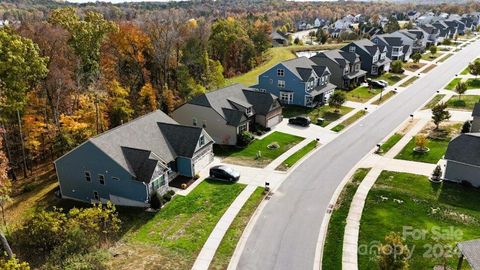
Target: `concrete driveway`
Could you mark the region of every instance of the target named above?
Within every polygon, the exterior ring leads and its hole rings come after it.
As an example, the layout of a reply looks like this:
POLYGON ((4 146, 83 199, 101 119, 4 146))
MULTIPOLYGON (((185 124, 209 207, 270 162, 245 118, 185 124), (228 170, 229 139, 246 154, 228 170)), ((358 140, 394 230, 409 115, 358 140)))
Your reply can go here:
POLYGON ((304 127, 293 125, 288 124, 288 119, 283 119, 283 121, 275 126, 271 131, 277 131, 294 135, 299 136, 310 139, 320 139, 320 144, 325 144, 331 141, 338 136, 338 134, 330 130, 314 124, 312 124, 308 127, 304 127))

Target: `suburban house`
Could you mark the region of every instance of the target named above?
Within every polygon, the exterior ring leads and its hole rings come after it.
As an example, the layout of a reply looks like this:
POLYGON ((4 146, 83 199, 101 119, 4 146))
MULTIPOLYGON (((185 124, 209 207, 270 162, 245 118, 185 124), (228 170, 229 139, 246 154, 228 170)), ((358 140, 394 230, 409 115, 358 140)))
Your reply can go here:
POLYGON ((187 103, 181 106, 172 113, 172 118, 182 124, 192 126, 201 126, 210 134, 217 144, 230 145, 236 145, 238 136, 245 131, 254 130, 257 125, 266 128, 270 128, 282 121, 282 108, 278 100, 278 97, 268 93, 245 87, 240 84, 235 84, 230 86, 213 91, 197 96, 187 103))
POLYGON ((444 179, 448 181, 459 182, 457 183, 467 182, 476 187, 480 187, 480 133, 464 133, 453 139, 449 144, 444 158, 446 161, 446 165, 444 179))
POLYGON ((408 61, 412 53, 412 48, 414 42, 412 38, 400 33, 396 32, 394 33, 377 35, 372 38, 372 42, 378 45, 386 46, 387 50, 387 57, 393 60, 397 60, 408 61))
POLYGON ((424 24, 426 25, 421 25, 419 28, 427 33, 427 46, 431 46, 432 45, 436 46, 439 42, 443 42, 443 38, 439 38, 440 32, 437 28, 430 24, 424 24))
POLYGON ((271 34, 272 44, 275 46, 287 46, 289 43, 288 37, 277 31, 273 31, 271 34))
POLYGON ((418 28, 400 30, 397 32, 405 35, 408 37, 414 37, 412 49, 412 54, 418 52, 422 53, 426 50, 428 43, 428 33, 427 33, 423 30, 422 29, 417 27, 418 28))
POLYGON ((472 112, 472 116, 473 118, 471 128, 471 132, 480 132, 480 103, 476 103, 472 112))
POLYGON ((387 47, 383 45, 378 45, 367 39, 361 39, 363 40, 354 41, 340 49, 343 51, 355 53, 359 55, 361 62, 361 69, 367 71, 367 74, 372 75, 379 75, 389 70, 391 61, 387 56, 387 47))
POLYGON ((438 29, 439 33, 439 37, 438 42, 442 43, 445 39, 449 38, 453 38, 453 37, 456 33, 456 29, 454 28, 449 27, 443 20, 440 20, 433 23, 432 24, 434 27, 438 29), (451 32, 454 31, 453 33, 451 32))
POLYGON ((179 124, 161 111, 157 110, 101 134, 86 141, 54 162, 56 170, 62 197, 85 202, 93 203, 110 201, 114 204, 119 205, 141 207, 149 207, 151 198, 158 193, 163 194, 167 191, 169 182, 178 176, 192 178, 213 160, 213 140, 204 129, 179 124))
POLYGON ((366 75, 367 71, 361 70, 361 61, 359 55, 355 53, 347 52, 340 50, 331 50, 327 51, 321 52, 310 58, 316 65, 321 66, 327 66, 331 73, 330 77, 330 81, 338 87, 344 89, 351 89, 358 85, 365 80, 366 75))
POLYGON ((415 10, 410 10, 412 11, 408 11, 407 14, 406 14, 409 20, 414 21, 420 17, 421 15, 421 13, 415 10))
POLYGON ((327 103, 330 96, 334 91, 336 86, 330 83, 330 77, 331 73, 328 67, 318 65, 307 57, 301 57, 282 62, 274 66, 260 75, 258 79, 258 84, 253 87, 272 94, 279 97, 279 101, 284 105, 295 105, 309 107, 313 107, 327 103))

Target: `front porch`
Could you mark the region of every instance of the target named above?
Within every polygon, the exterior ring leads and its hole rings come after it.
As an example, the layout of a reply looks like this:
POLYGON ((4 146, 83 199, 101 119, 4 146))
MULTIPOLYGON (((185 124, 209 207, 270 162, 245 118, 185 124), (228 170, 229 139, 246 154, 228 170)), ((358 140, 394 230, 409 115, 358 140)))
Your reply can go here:
POLYGON ((343 89, 347 89, 349 90, 353 89, 357 87, 366 80, 366 76, 367 72, 362 70, 359 71, 353 74, 344 75, 343 89))

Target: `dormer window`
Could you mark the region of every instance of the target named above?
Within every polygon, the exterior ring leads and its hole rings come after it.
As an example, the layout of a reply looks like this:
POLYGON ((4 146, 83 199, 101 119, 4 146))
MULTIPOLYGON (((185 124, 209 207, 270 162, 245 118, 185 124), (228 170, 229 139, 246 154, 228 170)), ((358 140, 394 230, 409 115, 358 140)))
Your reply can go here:
POLYGON ((356 48, 354 47, 356 46, 350 46, 349 48, 349 52, 350 52, 354 53, 356 48))
POLYGON ((198 122, 196 118, 192 118, 192 122, 193 126, 197 126, 198 122))
POLYGON ((248 108, 246 108, 246 113, 247 115, 251 115, 252 113, 252 108, 250 107, 248 108))
POLYGON ((199 139, 199 146, 202 147, 205 143, 205 136, 202 134, 199 139))
POLYGON ((277 76, 280 77, 284 77, 284 69, 277 69, 277 76))

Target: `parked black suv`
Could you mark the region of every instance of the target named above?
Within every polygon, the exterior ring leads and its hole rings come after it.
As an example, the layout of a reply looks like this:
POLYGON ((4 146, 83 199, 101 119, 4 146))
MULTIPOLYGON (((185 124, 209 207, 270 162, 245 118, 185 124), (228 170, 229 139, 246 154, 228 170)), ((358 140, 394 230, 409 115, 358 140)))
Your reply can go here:
POLYGON ((228 166, 222 165, 218 165, 210 168, 210 178, 214 178, 213 179, 225 181, 232 182, 238 181, 240 177, 240 173, 232 168, 228 166))
POLYGON ((289 124, 302 126, 307 127, 310 125, 311 121, 311 119, 307 116, 297 116, 289 119, 289 124))

